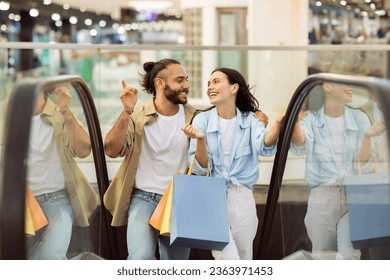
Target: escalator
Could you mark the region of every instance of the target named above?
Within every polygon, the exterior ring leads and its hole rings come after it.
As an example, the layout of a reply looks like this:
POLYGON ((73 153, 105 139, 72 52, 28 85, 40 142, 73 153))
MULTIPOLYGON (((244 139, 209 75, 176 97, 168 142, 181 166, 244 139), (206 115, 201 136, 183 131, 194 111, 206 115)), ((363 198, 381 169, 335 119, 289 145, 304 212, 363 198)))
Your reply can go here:
MULTIPOLYGON (((65 206, 61 206, 59 213, 52 216, 53 224, 59 224, 66 219, 73 219, 74 224, 81 226, 72 226, 72 221, 67 235, 61 236, 62 240, 51 240, 55 243, 64 243, 68 248, 65 258, 82 258, 93 255, 106 259, 118 259, 116 232, 110 226, 110 216, 100 202, 108 185, 108 179, 99 122, 92 96, 85 82, 77 76, 66 75, 44 79, 27 79, 15 87, 8 104, 5 120, 3 137, 1 141, 1 166, 0 185, 1 189, 0 204, 0 259, 14 259, 39 258, 44 252, 43 240, 50 240, 50 236, 63 232, 64 228, 55 228, 48 225, 44 235, 39 231, 26 234, 27 227, 25 223, 26 186, 30 187, 34 194, 46 200, 48 205, 56 199, 58 204, 62 199, 60 194, 57 198, 47 196, 45 192, 49 187, 45 187, 47 180, 54 183, 56 192, 62 193, 65 185, 69 186, 75 175, 74 170, 87 174, 89 178, 83 178, 90 182, 87 187, 93 192, 88 195, 95 198, 95 205, 88 205, 87 189, 75 188, 67 199, 74 211, 73 215, 66 216, 65 206), (71 138, 71 130, 64 121, 67 114, 71 121, 75 121, 78 127, 86 132, 89 147, 88 154, 77 158, 77 150, 82 146, 77 144, 77 140, 80 135, 78 130, 71 138), (57 135, 58 131, 49 127, 67 127, 67 138, 62 134, 63 139, 57 135), (59 112, 59 106, 53 105, 68 100, 68 112, 59 112), (42 99, 45 103, 43 113, 34 117, 42 99), (55 91, 60 88, 66 88, 69 96, 63 94, 55 91), (61 124, 54 126, 58 118, 63 118, 61 124), (58 171, 62 166, 68 166, 67 170, 58 171), (75 160, 68 155, 75 152, 75 160), (52 111, 48 111, 50 102, 52 111), (38 172, 33 175, 31 170, 38 172), (48 139, 53 140, 49 144, 48 139), (47 117, 38 117, 43 115, 47 117)), ((47 258, 57 258, 49 254, 47 258)), ((80 180, 84 175, 78 175, 80 180)))
MULTIPOLYGON (((318 121, 326 115, 323 108, 329 108, 334 111, 339 101, 350 109, 345 109, 359 116, 371 126, 382 123, 388 128, 390 121, 390 81, 369 77, 357 77, 323 73, 310 76, 299 85, 291 99, 285 114, 285 118, 280 134, 277 153, 275 157, 270 184, 263 213, 261 212, 262 224, 258 237, 255 243, 256 259, 334 259, 340 256, 337 240, 332 240, 325 246, 323 241, 330 236, 321 235, 326 229, 321 229, 319 234, 312 228, 321 215, 307 217, 308 208, 321 204, 323 207, 321 211, 326 212, 331 208, 332 202, 324 200, 323 196, 315 196, 312 187, 322 181, 330 185, 343 185, 339 181, 355 176, 367 176, 365 175, 349 175, 357 172, 353 165, 346 161, 347 155, 357 151, 360 144, 353 136, 349 138, 348 133, 362 130, 363 121, 352 127, 352 122, 345 125, 348 132, 338 135, 337 128, 331 126, 334 122, 326 120, 328 128, 327 135, 329 139, 346 139, 344 147, 331 149, 320 145, 321 139, 308 132, 307 137, 312 143, 306 147, 307 153, 297 155, 292 153, 291 144, 293 132, 297 121, 309 114, 314 121, 310 130, 306 126, 306 131, 321 130, 325 124, 318 121), (326 178, 332 171, 332 167, 322 164, 332 162, 341 172, 333 171, 341 177, 335 178, 326 178), (339 89, 340 93, 334 93, 327 89, 328 85, 339 89), (332 102, 323 95, 335 95, 332 102), (328 247, 322 250, 317 249, 321 246, 328 247), (337 149, 341 149, 337 157, 337 149), (311 239, 307 232, 311 231, 311 239)), ((342 204, 349 209, 349 230, 351 235, 367 232, 352 242, 354 249, 360 250, 360 259, 389 259, 390 240, 389 207, 390 203, 389 158, 389 129, 384 132, 371 138, 372 154, 364 172, 375 177, 386 177, 380 182, 364 180, 360 183, 367 189, 365 193, 360 193, 360 201, 351 206, 350 197, 342 204), (381 185, 382 195, 374 194, 377 183, 381 185), (364 209, 368 215, 356 216, 356 210, 364 209), (371 195, 374 200, 368 207, 367 199, 371 195), (372 234, 372 227, 377 228, 377 232, 372 234), (364 244, 358 242, 359 238, 365 240, 364 244), (376 223, 369 223, 374 219, 376 223)), ((336 231, 341 227, 340 223, 335 225, 336 231)), ((352 187, 362 188, 361 184, 352 187)))

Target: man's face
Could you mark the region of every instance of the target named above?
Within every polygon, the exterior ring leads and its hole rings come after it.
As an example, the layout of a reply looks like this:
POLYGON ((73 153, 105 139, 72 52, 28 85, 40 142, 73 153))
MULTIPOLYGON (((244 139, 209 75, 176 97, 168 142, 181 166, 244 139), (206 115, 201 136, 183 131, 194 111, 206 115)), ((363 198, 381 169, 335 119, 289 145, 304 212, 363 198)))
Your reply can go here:
POLYGON ((164 94, 166 98, 174 104, 186 104, 188 100, 187 101, 187 96, 189 92, 190 87, 188 82, 188 78, 187 74, 182 66, 177 64, 172 64, 167 67, 164 71, 164 75, 165 79, 163 79, 165 83, 164 90, 164 94))

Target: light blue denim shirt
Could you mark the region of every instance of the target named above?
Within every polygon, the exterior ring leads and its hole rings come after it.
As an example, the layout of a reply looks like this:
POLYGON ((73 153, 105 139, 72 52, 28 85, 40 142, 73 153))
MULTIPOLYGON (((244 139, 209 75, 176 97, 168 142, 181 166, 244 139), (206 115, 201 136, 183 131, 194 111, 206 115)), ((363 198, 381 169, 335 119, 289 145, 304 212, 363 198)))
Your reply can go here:
MULTIPOLYGON (((366 130, 370 127, 370 123, 366 114, 359 110, 346 107, 344 115, 345 130, 344 135, 343 164, 343 168, 338 168, 336 164, 334 152, 332 145, 332 136, 325 120, 324 108, 323 107, 317 112, 307 111, 305 117, 300 121, 300 125, 305 137, 305 145, 298 147, 292 143, 289 150, 296 155, 306 155, 305 172, 305 178, 309 184, 309 188, 317 186, 321 184, 333 184, 337 182, 342 182, 346 175, 355 174, 355 161, 361 145, 362 139, 366 130)), ((362 167, 362 170, 369 168, 370 164, 369 162, 362 167)))
MULTIPOLYGON (((258 156, 273 156, 276 152, 276 144, 270 147, 266 147, 264 143, 264 138, 268 132, 263 123, 255 118, 253 113, 243 114, 237 109, 237 116, 235 124, 235 131, 230 132, 233 139, 229 168, 225 170, 223 162, 223 147, 221 141, 221 135, 218 125, 218 116, 216 108, 197 114, 193 121, 193 126, 206 134, 206 142, 210 167, 210 176, 224 178, 227 183, 243 186, 253 189, 253 185, 258 181, 259 175, 259 169, 258 156)), ((200 175, 206 175, 206 169, 202 168, 195 159, 192 173, 200 175)), ((189 153, 189 160, 192 161, 194 157, 197 143, 197 139, 191 139, 189 153)))

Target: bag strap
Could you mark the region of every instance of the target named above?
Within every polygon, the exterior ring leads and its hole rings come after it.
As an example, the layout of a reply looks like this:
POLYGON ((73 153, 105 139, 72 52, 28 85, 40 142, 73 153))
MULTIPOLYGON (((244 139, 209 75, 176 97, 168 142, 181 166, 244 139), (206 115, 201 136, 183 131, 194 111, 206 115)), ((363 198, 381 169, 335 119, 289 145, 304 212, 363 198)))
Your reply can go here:
MULTIPOLYGON (((191 175, 192 173, 193 166, 195 161, 195 156, 194 156, 190 164, 189 168, 187 172, 187 175, 191 175)), ((207 167, 206 176, 208 177, 210 174, 210 163, 208 160, 207 167)))

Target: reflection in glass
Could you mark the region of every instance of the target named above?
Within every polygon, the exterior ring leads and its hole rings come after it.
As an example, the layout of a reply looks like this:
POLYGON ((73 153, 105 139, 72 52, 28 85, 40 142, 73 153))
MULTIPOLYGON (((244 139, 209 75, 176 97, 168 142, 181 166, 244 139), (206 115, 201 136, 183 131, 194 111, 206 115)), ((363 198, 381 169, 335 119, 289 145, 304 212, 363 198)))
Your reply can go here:
POLYGON ((35 235, 27 235, 27 259, 68 259, 71 239, 75 239, 73 226, 89 227, 89 220, 99 203, 97 194, 76 162, 74 158, 87 158, 91 153, 91 141, 81 122, 71 110, 71 85, 58 85, 58 86, 49 90, 42 91, 38 96, 31 121, 31 129, 29 146, 27 186, 32 192, 48 220, 48 225, 35 232, 35 235))
POLYGON ((294 155, 305 156, 305 179, 308 185, 309 194, 304 222, 312 247, 312 257, 323 259, 361 259, 361 247, 351 241, 350 222, 348 210, 349 205, 346 195, 345 179, 358 174, 374 172, 376 148, 374 144, 376 138, 384 134, 385 126, 383 122, 375 122, 371 124, 368 116, 361 108, 370 101, 368 91, 341 84, 325 82, 313 89, 307 99, 293 133, 291 151, 294 155))
MULTIPOLYGON (((367 231, 367 228, 372 229, 373 237, 366 241, 361 241, 357 246, 369 247, 369 258, 375 260, 390 260, 390 172, 389 143, 384 116, 385 110, 376 95, 372 94, 367 102, 361 108, 368 116, 372 125, 372 130, 377 131, 372 139, 373 151, 371 160, 372 162, 372 172, 359 175, 352 179, 357 183, 347 190, 347 194, 350 198, 350 204, 355 203, 349 208, 350 216, 355 217, 357 223, 359 223, 359 227, 356 234, 367 231)), ((355 229, 356 225, 351 224, 351 231, 355 229)))

